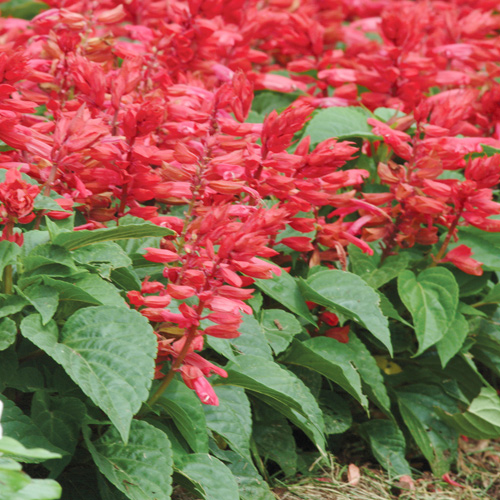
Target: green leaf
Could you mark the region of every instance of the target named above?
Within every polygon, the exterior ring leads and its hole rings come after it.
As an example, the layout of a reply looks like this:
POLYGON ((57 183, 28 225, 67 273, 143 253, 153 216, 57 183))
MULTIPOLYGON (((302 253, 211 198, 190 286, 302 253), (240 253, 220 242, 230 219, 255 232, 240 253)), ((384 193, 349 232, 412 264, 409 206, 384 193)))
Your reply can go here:
POLYGON ((361 380, 359 373, 352 364, 352 352, 348 345, 340 343, 333 339, 325 337, 316 337, 305 341, 294 340, 291 347, 280 360, 285 363, 289 363, 303 366, 320 373, 340 386, 360 403, 364 408, 368 408, 368 402, 365 395, 362 393, 361 380))
POLYGON ((65 281, 44 276, 43 281, 44 284, 54 289, 58 292, 60 302, 69 301, 82 302, 83 304, 98 305, 103 305, 100 300, 88 293, 80 287, 71 283, 65 281))
POLYGON ((417 276, 412 271, 406 270, 401 273, 398 279, 398 291, 402 301, 413 317, 416 335, 419 343, 419 347, 416 355, 420 354, 443 338, 449 326, 455 318, 458 305, 458 286, 452 273, 447 269, 440 267, 426 269, 417 276))
POLYGON ((319 401, 325 423, 325 432, 327 435, 338 434, 342 434, 351 427, 353 419, 348 403, 339 395, 333 391, 327 390, 321 391, 319 401))
POLYGON ((235 385, 255 393, 260 399, 274 407, 302 429, 320 449, 324 450, 324 440, 323 433, 324 425, 320 411, 315 399, 305 385, 292 373, 282 368, 276 363, 262 358, 249 355, 238 356, 235 362, 230 362, 225 368, 228 374, 228 378, 219 378, 217 384, 222 385, 235 385))
POLYGON ((72 253, 74 260, 82 264, 103 263, 109 263, 114 268, 128 267, 132 265, 132 260, 119 245, 111 241, 105 241, 107 242, 96 243, 76 249, 72 253))
POLYGON ((295 474, 297 470, 297 460, 296 445, 291 428, 287 420, 281 415, 268 406, 261 405, 256 407, 253 429, 253 436, 260 456, 267 460, 271 460, 278 464, 286 476, 291 476, 295 474))
POLYGON ((135 270, 122 267, 123 268, 113 269, 111 272, 110 277, 113 283, 122 289, 126 291, 137 290, 141 288, 141 282, 136 274, 135 270))
POLYGON ((352 273, 335 270, 327 270, 318 272, 309 277, 307 281, 301 280, 300 286, 306 299, 327 307, 358 323, 372 333, 388 350, 392 354, 392 348, 387 318, 382 313, 380 307, 380 296, 361 278, 352 273))
POLYGON ((59 295, 56 289, 49 286, 36 284, 27 288, 21 293, 41 315, 42 319, 42 324, 44 325, 48 323, 55 313, 59 304, 59 295))
POLYGON ((287 93, 265 90, 263 91, 258 91, 255 93, 255 97, 252 103, 252 110, 260 115, 265 116, 274 110, 280 110, 287 107, 295 101, 303 93, 297 92, 287 93))
POLYGON ((204 500, 239 500, 238 486, 234 477, 229 469, 219 460, 211 455, 199 453, 188 455, 184 460, 179 467, 175 467, 176 474, 173 478, 182 485, 198 495, 204 500))
POLYGON ((101 304, 105 305, 121 307, 128 307, 124 299, 114 285, 95 274, 90 274, 90 273, 80 278, 72 280, 72 283, 77 287, 86 292, 95 299, 97 299, 101 304))
POLYGON ((469 332, 469 324, 463 315, 457 311, 456 316, 449 326, 444 335, 436 344, 437 351, 443 367, 444 368, 451 359, 460 351, 469 332))
POLYGON ((173 420, 177 428, 191 448, 195 452, 208 453, 208 437, 206 427, 206 420, 201 401, 193 390, 189 389, 183 382, 173 379, 157 403, 173 420))
POLYGON ((271 350, 260 324, 253 316, 244 314, 242 317, 242 322, 238 330, 240 332, 240 336, 233 339, 229 339, 230 343, 235 347, 238 352, 248 355, 258 356, 269 360, 273 359, 271 350))
POLYGON ((32 479, 31 482, 15 494, 15 496, 10 496, 8 500, 55 500, 60 498, 62 493, 60 485, 55 481, 51 479, 32 479))
POLYGON ((0 318, 13 315, 22 310, 29 302, 22 297, 18 295, 0 294, 0 318))
POLYGON ((377 292, 380 298, 380 309, 384 315, 389 318, 394 319, 402 323, 412 329, 413 329, 413 325, 412 325, 403 318, 400 315, 388 298, 378 289, 377 292))
POLYGON ((44 3, 31 0, 10 0, 10 1, 2 3, 1 8, 1 13, 2 17, 11 17, 30 20, 38 14, 40 13, 40 11, 47 8, 47 5, 44 3))
POLYGON ((401 253, 397 255, 388 257, 380 267, 377 266, 377 260, 376 256, 369 256, 356 246, 351 244, 348 248, 349 258, 353 273, 358 275, 362 278, 372 287, 377 289, 398 276, 400 272, 407 268, 410 260, 409 256, 405 253, 401 253))
POLYGON ((261 291, 268 295, 288 309, 304 319, 311 324, 316 325, 315 321, 307 306, 296 281, 290 274, 282 270, 280 277, 274 274, 272 279, 256 279, 255 284, 261 291))
POLYGON ((261 326, 267 339, 275 354, 278 354, 284 351, 292 341, 295 335, 302 331, 302 326, 295 317, 295 316, 280 309, 268 309, 263 311, 263 316, 261 322, 261 326))
POLYGON ((148 237, 162 237, 175 234, 172 230, 155 225, 149 222, 144 221, 140 224, 121 225, 113 228, 90 230, 85 230, 70 232, 64 232, 57 235, 52 243, 61 246, 69 250, 75 250, 96 243, 110 241, 124 240, 148 237))
POLYGON ((0 319, 0 352, 6 349, 15 342, 16 337, 17 333, 17 327, 14 321, 9 318, 0 319))
POLYGON ((438 413, 444 421, 459 433, 473 439, 498 439, 500 436, 500 400, 495 390, 489 387, 483 387, 480 393, 472 402, 467 410, 463 413, 450 414, 442 410, 438 413))
POLYGON ((66 460, 59 461, 50 464, 49 469, 60 472, 70 460, 74 452, 79 436, 80 431, 86 412, 86 408, 84 404, 80 399, 72 397, 65 397, 49 396, 47 392, 37 391, 33 397, 31 409, 31 417, 34 422, 51 443, 68 453, 66 460))
POLYGON ((6 266, 14 264, 21 250, 19 246, 16 243, 5 240, 1 240, 0 243, 0 282, 2 281, 3 275, 3 271, 6 266))
POLYGON ((416 384, 397 391, 397 399, 401 415, 412 436, 430 465, 434 474, 439 477, 449 471, 449 467, 455 460, 457 452, 458 438, 458 433, 439 418, 436 409, 440 407, 443 411, 454 413, 457 409, 455 402, 441 391, 439 387, 431 385, 416 384))
POLYGON ((252 416, 249 402, 244 390, 238 387, 230 386, 216 386, 214 388, 219 400, 219 406, 203 405, 206 421, 206 426, 225 440, 234 451, 251 461, 250 450, 250 440, 252 433, 252 416))
POLYGON ((368 398, 376 404, 386 415, 391 416, 391 404, 386 387, 385 382, 380 369, 375 359, 362 341, 352 332, 350 332, 348 346, 352 353, 351 359, 358 371, 361 377, 363 391, 367 394, 368 398))
POLYGON ((101 472, 114 486, 132 500, 144 500, 148 499, 163 500, 169 500, 172 492, 171 480, 172 468, 172 455, 169 441, 165 433, 144 421, 132 420, 130 438, 127 444, 123 443, 116 429, 112 427, 101 437, 97 440, 92 442, 89 437, 89 432, 85 432, 85 441, 94 461, 101 472))
POLYGON ((325 140, 333 137, 343 139, 353 137, 360 137, 371 140, 381 139, 372 132, 372 128, 368 125, 367 120, 372 115, 357 107, 331 107, 314 112, 313 118, 309 121, 304 130, 304 136, 310 135, 311 139, 311 144, 315 145, 325 140))
POLYGON ((43 274, 43 270, 48 266, 53 266, 48 269, 57 268, 54 264, 57 264, 59 268, 62 267, 62 271, 69 273, 77 270, 70 252, 65 248, 61 246, 50 244, 44 244, 35 247, 23 260, 24 270, 26 273, 35 274, 43 274))
POLYGON ((45 196, 40 193, 36 197, 34 201, 34 210, 41 210, 56 211, 70 213, 72 212, 62 208, 55 200, 48 196, 45 196))
POLYGON ((24 318, 21 324, 21 333, 43 350, 63 367, 76 384, 107 414, 120 433, 124 441, 127 441, 131 418, 139 409, 148 396, 150 387, 154 374, 154 361, 157 349, 156 339, 147 320, 137 312, 129 309, 110 306, 100 306, 81 309, 72 315, 66 322, 59 335, 57 325, 51 320, 45 327, 41 323, 41 317, 35 314, 24 318))
POLYGON ((411 469, 405 457, 406 445, 403 433, 394 422, 387 420, 372 420, 360 425, 360 434, 366 439, 370 446, 372 453, 380 464, 392 475, 399 476, 406 475, 411 476, 411 469))
POLYGON ((491 304, 500 303, 500 283, 497 283, 497 284, 493 286, 491 290, 487 293, 487 295, 480 300, 481 305, 486 304, 491 304))
POLYGON ((0 454, 7 456, 13 456, 27 462, 44 460, 56 458, 61 458, 60 454, 51 452, 42 448, 27 448, 24 446, 17 440, 10 437, 5 436, 0 439, 0 454))
POLYGON ((249 461, 234 452, 227 451, 223 453, 230 461, 226 465, 230 470, 236 480, 239 490, 240 500, 276 500, 268 485, 260 475, 251 461, 249 461))
POLYGON ((496 233, 489 233, 474 227, 459 227, 459 234, 458 243, 450 245, 450 250, 454 247, 463 244, 471 248, 473 254, 473 258, 483 263, 485 270, 500 271, 500 235, 496 233))
POLYGON ((44 436, 40 430, 34 423, 31 418, 26 415, 10 400, 0 394, 0 400, 3 401, 4 406, 1 423, 3 430, 4 439, 8 437, 18 441, 23 447, 33 449, 43 449, 41 452, 29 450, 30 454, 24 451, 16 456, 19 461, 36 462, 50 458, 60 457, 63 451, 55 446, 44 436))

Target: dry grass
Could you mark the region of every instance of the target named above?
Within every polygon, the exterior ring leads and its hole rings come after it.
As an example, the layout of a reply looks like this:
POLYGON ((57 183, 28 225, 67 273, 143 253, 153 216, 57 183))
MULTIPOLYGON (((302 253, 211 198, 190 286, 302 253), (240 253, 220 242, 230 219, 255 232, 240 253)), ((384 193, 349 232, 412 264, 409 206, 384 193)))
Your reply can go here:
MULTIPOLYGON (((360 478, 356 485, 349 484, 347 476, 348 466, 337 463, 332 455, 329 462, 315 468, 311 474, 289 480, 285 482, 275 479, 273 492, 278 500, 500 500, 500 442, 472 441, 461 442, 456 473, 450 474, 452 479, 459 483, 462 487, 452 486, 428 473, 415 472, 412 484, 390 477, 375 466, 360 466, 360 478)), ((180 488, 176 488, 173 500, 193 500, 193 497, 180 488)))

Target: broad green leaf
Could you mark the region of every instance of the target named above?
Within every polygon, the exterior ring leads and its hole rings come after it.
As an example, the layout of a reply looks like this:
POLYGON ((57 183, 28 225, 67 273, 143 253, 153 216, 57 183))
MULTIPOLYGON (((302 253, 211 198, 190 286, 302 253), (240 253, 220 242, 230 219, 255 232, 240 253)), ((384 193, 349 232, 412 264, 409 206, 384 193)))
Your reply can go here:
POLYGON ((31 0, 11 0, 7 2, 2 2, 0 10, 2 17, 11 17, 30 20, 38 14, 44 9, 49 8, 45 3, 31 0))
POLYGON ((333 339, 325 337, 316 337, 305 341, 294 340, 290 348, 281 359, 284 363, 298 364, 296 365, 303 366, 320 373, 340 386, 366 408, 368 407, 368 402, 365 395, 362 392, 361 379, 359 373, 352 364, 352 352, 348 345, 340 343, 333 339))
POLYGON ((95 299, 97 299, 101 304, 105 305, 121 307, 127 307, 125 300, 120 294, 116 287, 109 282, 103 279, 97 275, 88 273, 88 274, 80 278, 72 280, 73 284, 82 290, 86 292, 95 299))
POLYGON ((127 496, 119 490, 111 483, 100 473, 98 473, 97 477, 98 489, 99 487, 100 500, 127 500, 127 496))
POLYGON ((206 427, 206 420, 201 401, 193 390, 189 389, 183 382, 173 379, 157 403, 173 420, 176 427, 194 452, 199 453, 208 453, 208 437, 206 427))
POLYGON ((450 244, 450 249, 462 243, 472 249, 473 254, 472 257, 482 263, 483 263, 485 271, 486 270, 500 271, 500 234, 487 232, 474 227, 459 227, 459 241, 455 244, 450 244))
POLYGON ((410 476, 412 475, 410 467, 405 457, 406 451, 406 443, 403 434, 396 424, 389 420, 372 420, 365 423, 360 426, 360 433, 368 442, 372 452, 377 460, 391 475, 398 476, 406 475, 410 476))
POLYGON ((481 299, 480 302, 482 305, 489 304, 496 304, 500 303, 500 283, 497 283, 497 284, 493 286, 486 296, 481 299))
POLYGON ((449 467, 455 460, 457 452, 458 433, 437 416, 437 407, 449 413, 455 413, 457 409, 455 402, 443 393, 439 387, 431 385, 416 384, 397 391, 397 399, 401 415, 412 436, 430 465, 434 474, 439 477, 449 471, 449 467))
POLYGON ((42 448, 27 448, 21 444, 17 439, 5 436, 0 439, 0 453, 5 456, 13 456, 20 460, 28 462, 59 458, 62 456, 58 453, 54 453, 42 448))
POLYGON ((59 334, 57 326, 52 320, 44 327, 41 323, 41 316, 34 314, 24 318, 21 324, 21 333, 60 364, 77 385, 107 414, 120 433, 124 441, 127 441, 131 418, 139 409, 148 396, 150 387, 154 374, 154 361, 157 349, 156 339, 147 320, 137 312, 129 309, 110 306, 101 306, 80 309, 68 319, 59 334))
POLYGON ((48 196, 45 196, 40 193, 36 197, 34 201, 34 210, 40 210, 57 211, 61 212, 72 213, 71 212, 62 208, 55 200, 48 196))
POLYGON ((236 361, 229 363, 225 368, 228 374, 228 378, 218 378, 217 385, 236 385, 252 392, 265 402, 277 409, 302 429, 320 449, 324 450, 324 439, 323 435, 324 423, 317 402, 303 382, 290 372, 280 367, 277 363, 249 355, 237 356, 236 361))
POLYGON ((500 436, 500 400, 495 390, 490 387, 483 387, 480 393, 472 402, 467 410, 463 413, 450 414, 444 411, 438 412, 442 419, 459 433, 473 439, 498 439, 500 436))
POLYGON ((110 277, 114 284, 126 291, 137 290, 141 288, 141 282, 138 277, 134 270, 123 267, 117 269, 113 269, 111 272, 110 277))
POLYGON ((387 415, 391 415, 390 405, 391 407, 390 399, 387 393, 386 385, 380 369, 375 359, 362 341, 352 332, 350 332, 348 346, 352 353, 352 362, 357 369, 361 377, 363 391, 368 397, 372 401, 387 415))
POLYGON ((69 455, 62 460, 46 464, 50 470, 60 472, 70 460, 76 446, 79 437, 80 429, 86 414, 86 408, 84 404, 80 399, 72 397, 64 397, 50 396, 47 392, 37 391, 33 397, 31 409, 31 417, 33 421, 47 438, 50 442, 67 452, 69 455))
POLYGON ((399 275, 398 282, 398 289, 400 297, 406 307, 411 312, 419 345, 416 355, 420 354, 443 338, 449 326, 455 318, 458 305, 458 286, 452 273, 443 267, 426 269, 417 276, 412 271, 406 270, 399 275))
POLYGON ((307 281, 301 280, 300 286, 306 300, 312 301, 329 308, 360 324, 372 333, 388 350, 392 354, 392 348, 387 318, 382 313, 380 307, 380 296, 363 279, 353 273, 335 270, 328 270, 318 272, 309 277, 307 281))
POLYGON ((217 386, 214 388, 219 400, 219 406, 203 405, 206 421, 206 426, 225 440, 234 451, 251 461, 250 450, 250 440, 252 433, 252 415, 249 402, 244 390, 238 387, 230 386, 217 386))
POLYGON ((255 284, 261 291, 268 295, 294 313, 303 318, 311 324, 316 325, 315 321, 307 306, 296 281, 290 274, 282 270, 280 277, 274 274, 272 279, 256 279, 255 284))
POLYGON ((7 316, 13 315, 22 310, 29 302, 24 298, 18 295, 0 294, 0 318, 7 316))
POLYGON ((291 476, 295 474, 297 470, 297 460, 296 445, 290 425, 284 416, 278 413, 268 406, 260 405, 255 409, 255 418, 253 426, 253 435, 259 454, 265 460, 271 460, 278 464, 286 476, 291 476))
POLYGON ((174 479, 183 486, 195 493, 204 500, 240 500, 237 483, 230 470, 219 460, 211 455, 198 453, 188 455, 179 467, 174 468, 176 473, 174 479))
POLYGON ((271 349, 265 336, 262 328, 258 321, 251 315, 244 314, 242 317, 243 321, 238 329, 241 335, 236 338, 228 340, 237 351, 243 354, 248 355, 258 356, 269 360, 273 359, 271 349))
POLYGON ((96 243, 110 241, 124 240, 148 237, 162 237, 175 234, 172 230, 155 225, 149 222, 144 221, 140 224, 121 225, 117 227, 107 229, 85 230, 70 232, 62 232, 55 237, 53 243, 61 246, 69 250, 75 250, 96 243))
POLYGON ((127 444, 123 443, 117 430, 112 427, 100 438, 92 442, 89 436, 89 432, 85 432, 86 443, 94 461, 103 475, 130 500, 169 500, 171 495, 172 454, 168 438, 162 431, 144 421, 132 420, 130 438, 127 444))
POLYGON ((295 316, 280 309, 267 309, 263 311, 263 316, 261 322, 261 326, 267 339, 275 354, 278 354, 284 351, 292 341, 295 335, 302 331, 302 326, 295 317, 295 316))
POLYGON ((331 107, 314 112, 313 118, 309 121, 304 130, 304 136, 310 135, 311 139, 311 144, 315 145, 325 140, 333 137, 343 139, 353 137, 360 137, 371 140, 376 140, 380 138, 372 132, 372 128, 368 125, 367 120, 371 115, 359 107, 331 107))
POLYGON ((439 355, 443 368, 444 368, 453 356, 454 356, 460 351, 469 332, 469 324, 463 315, 457 311, 456 316, 449 326, 444 335, 436 344, 437 351, 439 355))
POLYGON ((385 316, 391 319, 394 319, 402 323, 412 329, 413 329, 413 325, 412 325, 403 318, 400 315, 388 298, 378 289, 377 292, 380 298, 380 309, 385 316))
POLYGON ((45 454, 41 452, 36 455, 25 454, 24 452, 16 456, 18 461, 35 462, 50 458, 61 456, 64 452, 52 444, 43 434, 30 417, 24 414, 13 402, 0 394, 0 399, 3 403, 4 407, 1 420, 1 424, 3 431, 3 436, 11 438, 20 442, 23 447, 32 449, 34 448, 39 449, 48 450, 45 454))
POLYGON ((17 327, 14 321, 9 318, 0 319, 0 351, 7 349, 11 345, 15 342, 16 337, 17 333, 17 327))
POLYGON ((27 288, 21 293, 41 315, 43 325, 47 324, 52 318, 56 311, 59 304, 59 295, 56 289, 49 286, 36 284, 27 288))
POLYGON ((398 276, 400 272, 407 268, 410 260, 409 256, 405 253, 401 253, 397 255, 388 257, 381 266, 377 262, 378 258, 375 256, 369 256, 356 246, 351 244, 348 248, 349 254, 349 260, 352 267, 352 272, 362 278, 372 287, 377 289, 398 276))
POLYGON ((23 259, 24 271, 31 274, 43 274, 44 269, 48 267, 49 269, 60 268, 64 268, 60 271, 65 271, 69 273, 72 271, 77 271, 72 257, 69 251, 64 247, 49 243, 37 246, 29 253, 27 257, 23 259))
POLYGON ((44 276, 43 281, 44 284, 58 291, 60 302, 69 301, 82 302, 83 304, 98 305, 103 305, 99 299, 90 294, 82 288, 74 284, 65 281, 44 276))
POLYGON ((286 93, 267 90, 255 92, 255 97, 252 103, 252 110, 260 115, 265 116, 274 110, 280 110, 287 107, 295 101, 302 94, 299 92, 286 93))
POLYGON ((353 419, 348 403, 338 394, 333 391, 327 390, 323 390, 320 394, 319 403, 322 410, 325 423, 325 432, 327 435, 336 434, 342 434, 351 427, 353 419))
POLYGON ((60 485, 55 481, 51 479, 31 479, 30 483, 25 486, 21 490, 16 492, 14 496, 10 496, 8 500, 56 500, 60 498, 62 493, 60 485))
POLYGON ((78 262, 82 264, 103 263, 107 263, 111 264, 113 268, 127 267, 132 265, 132 260, 119 245, 111 241, 105 241, 107 242, 96 243, 76 249, 72 253, 73 258, 78 262))
POLYGON ((0 243, 0 283, 3 278, 3 271, 6 266, 14 264, 16 261, 16 259, 21 250, 19 246, 16 243, 5 240, 1 240, 0 243))
POLYGON ((252 462, 247 460, 236 453, 229 451, 224 451, 225 459, 229 459, 226 465, 230 470, 236 480, 239 490, 240 500, 276 500, 268 485, 260 475, 252 462))

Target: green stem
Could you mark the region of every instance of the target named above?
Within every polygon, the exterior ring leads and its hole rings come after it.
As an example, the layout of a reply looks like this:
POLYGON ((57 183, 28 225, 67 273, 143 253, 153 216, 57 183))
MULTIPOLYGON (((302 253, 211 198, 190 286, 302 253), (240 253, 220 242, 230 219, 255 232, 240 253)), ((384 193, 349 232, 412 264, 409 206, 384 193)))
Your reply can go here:
POLYGON ((458 222, 460 218, 460 214, 458 214, 449 229, 443 244, 434 259, 433 263, 428 267, 434 267, 439 264, 441 260, 444 256, 446 252, 451 239, 455 232, 458 222))
POLYGON ((12 265, 8 265, 4 268, 3 279, 3 283, 4 293, 8 294, 12 294, 13 282, 13 270, 12 265))

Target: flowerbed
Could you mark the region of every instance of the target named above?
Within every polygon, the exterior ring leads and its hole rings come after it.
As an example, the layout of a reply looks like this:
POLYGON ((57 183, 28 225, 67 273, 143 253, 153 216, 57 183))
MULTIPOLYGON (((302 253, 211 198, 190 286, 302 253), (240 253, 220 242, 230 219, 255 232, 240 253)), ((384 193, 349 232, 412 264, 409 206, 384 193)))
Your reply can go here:
POLYGON ((411 459, 424 456, 435 475, 447 477, 455 461, 459 434, 478 439, 500 436, 500 402, 496 390, 500 367, 500 282, 500 205, 497 201, 500 176, 500 69, 499 18, 494 1, 218 1, 13 1, 1 3, 0 34, 0 379, 3 403, 0 478, 8 499, 169 499, 174 481, 205 499, 270 499, 269 474, 294 475, 349 440, 364 439, 375 458, 394 476, 411 476, 411 459))

